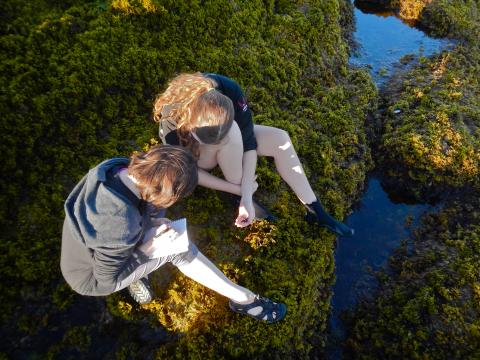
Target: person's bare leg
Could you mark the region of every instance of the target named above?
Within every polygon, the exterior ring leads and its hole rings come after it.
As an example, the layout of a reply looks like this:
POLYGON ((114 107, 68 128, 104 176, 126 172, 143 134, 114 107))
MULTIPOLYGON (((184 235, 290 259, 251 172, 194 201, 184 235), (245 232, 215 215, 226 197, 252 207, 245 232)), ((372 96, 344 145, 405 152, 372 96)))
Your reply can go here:
POLYGON ((240 130, 235 122, 226 137, 221 143, 216 145, 200 144, 199 149, 200 156, 197 162, 199 169, 199 185, 213 189, 228 192, 237 195, 241 195, 241 184, 243 173, 243 145, 240 130), (219 164, 225 179, 219 178, 207 173, 212 169, 219 164))
POLYGON ((257 152, 260 155, 273 157, 278 171, 281 176, 292 189, 300 200, 306 207, 309 214, 307 218, 310 221, 315 221, 340 236, 353 236, 354 230, 335 219, 327 213, 322 205, 315 195, 305 174, 302 166, 287 132, 277 128, 267 126, 255 125, 254 130, 258 145, 257 152))
POLYGON ((304 172, 303 168, 287 132, 281 129, 269 126, 255 125, 254 130, 258 145, 257 151, 258 155, 273 157, 277 170, 282 178, 291 188, 303 204, 308 204, 315 201, 316 197, 304 172))
POLYGON ((195 258, 189 263, 177 266, 180 271, 188 277, 197 282, 222 295, 230 299, 229 307, 236 312, 254 317, 259 320, 274 322, 282 319, 286 313, 286 308, 285 304, 274 302, 266 298, 260 297, 249 290, 234 283, 229 279, 209 260, 200 252, 199 252, 195 258))
POLYGON ((202 169, 209 170, 213 169, 214 167, 218 165, 217 157, 217 153, 221 147, 218 145, 199 144, 199 158, 197 162, 198 167, 202 169))
POLYGON ((260 297, 249 290, 234 283, 230 280, 209 260, 201 253, 199 252, 195 258, 190 263, 178 266, 180 271, 193 280, 230 299, 230 307, 233 311, 248 315, 260 320, 265 320, 270 322, 274 322, 282 319, 286 313, 286 308, 285 304, 277 303, 265 298, 260 297), (269 315, 272 321, 267 320, 269 315), (262 316, 260 319, 258 315, 262 316))
POLYGON ((243 148, 243 144, 240 130, 237 124, 235 122, 226 137, 222 142, 216 156, 219 166, 226 180, 231 183, 240 185, 242 181, 243 171, 243 157, 244 153, 243 148))
POLYGON ((198 184, 201 186, 230 193, 237 195, 241 195, 240 182, 236 182, 237 173, 233 177, 235 183, 215 176, 208 172, 219 164, 217 158, 219 156, 219 152, 222 148, 224 144, 214 145, 201 144, 199 148, 200 155, 197 164, 199 168, 199 174, 198 184))

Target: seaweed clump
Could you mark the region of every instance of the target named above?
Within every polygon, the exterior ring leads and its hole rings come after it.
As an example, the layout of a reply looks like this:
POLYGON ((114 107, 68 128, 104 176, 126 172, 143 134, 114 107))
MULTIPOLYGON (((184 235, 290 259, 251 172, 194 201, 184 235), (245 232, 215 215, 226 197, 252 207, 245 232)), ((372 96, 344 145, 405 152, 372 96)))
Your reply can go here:
POLYGON ((385 109, 383 115, 383 134, 378 155, 381 166, 387 170, 387 181, 418 200, 440 197, 463 188, 478 188, 480 167, 480 108, 478 102, 478 94, 480 70, 477 65, 480 60, 480 51, 469 46, 458 45, 454 51, 446 51, 432 58, 422 58, 417 66, 406 74, 400 74, 389 83, 382 96, 385 109))
POLYGON ((391 359, 395 358, 464 359, 472 359, 480 357, 480 275, 478 269, 480 261, 480 204, 477 196, 469 201, 459 200, 453 201, 438 213, 426 216, 412 238, 401 247, 390 259, 388 269, 378 274, 380 284, 378 293, 370 299, 361 302, 349 320, 350 328, 346 348, 347 353, 354 358, 365 359, 376 358, 391 359))
POLYGON ((480 110, 478 100, 480 67, 480 51, 478 43, 480 2, 476 1, 457 2, 444 0, 434 0, 426 6, 421 15, 422 24, 428 22, 431 33, 457 39, 456 46, 431 58, 423 58, 407 72, 396 75, 382 92, 384 126, 379 149, 380 164, 387 173, 386 181, 398 191, 410 195, 417 201, 440 199, 442 208, 425 216, 420 226, 391 258, 387 268, 377 275, 380 283, 378 291, 362 301, 356 309, 349 314, 349 328, 345 351, 353 358, 368 359, 374 358, 451 359, 476 359, 480 357, 480 300, 478 291, 480 282, 480 205, 479 201, 480 187, 479 177, 480 165, 480 110))
POLYGON ((478 42, 480 31, 479 3, 468 1, 461 7, 447 1, 434 1, 427 6, 422 16, 422 23, 429 23, 433 33, 456 38, 457 43, 454 47, 430 58, 421 58, 411 70, 395 75, 381 92, 383 126, 378 155, 380 167, 386 169, 387 177, 386 182, 417 200, 430 200, 443 197, 449 193, 479 188, 480 156, 480 109, 478 101, 480 70, 478 66, 480 59, 480 50, 478 42), (456 26, 447 26, 440 22, 440 12, 446 12, 445 19, 450 19, 456 26))
POLYGON ((372 163, 364 128, 365 115, 374 102, 376 91, 367 73, 348 68, 348 48, 342 26, 353 18, 340 13, 340 9, 350 9, 345 0, 282 2, 273 1, 188 3, 156 0, 68 1, 58 5, 50 1, 28 2, 12 0, 2 3, 0 74, 2 92, 0 97, 3 171, 10 177, 1 179, 1 214, 2 240, 0 244, 2 339, 1 352, 15 357, 54 356, 102 357, 115 356, 120 358, 157 356, 202 358, 299 356, 304 357, 322 348, 333 274, 333 236, 321 229, 308 227, 303 220, 301 206, 266 160, 260 161, 258 169, 260 188, 257 195, 275 211, 280 219, 276 225, 260 223, 242 232, 232 226, 235 210, 225 195, 199 188, 191 198, 170 210, 170 217, 187 216, 194 241, 229 277, 263 294, 289 304, 287 320, 272 328, 228 312, 225 300, 174 272, 156 274, 157 300, 142 309, 122 294, 114 294, 102 305, 73 294, 62 280, 58 269, 64 198, 87 170, 105 158, 129 154, 157 137, 156 125, 148 121, 154 96, 165 88, 167 81, 179 72, 204 71, 221 73, 236 79, 246 92, 257 123, 281 127, 289 132, 305 165, 305 169, 322 201, 335 216, 343 219, 362 187, 365 175, 372 163), (62 330, 73 329, 63 337, 62 330))

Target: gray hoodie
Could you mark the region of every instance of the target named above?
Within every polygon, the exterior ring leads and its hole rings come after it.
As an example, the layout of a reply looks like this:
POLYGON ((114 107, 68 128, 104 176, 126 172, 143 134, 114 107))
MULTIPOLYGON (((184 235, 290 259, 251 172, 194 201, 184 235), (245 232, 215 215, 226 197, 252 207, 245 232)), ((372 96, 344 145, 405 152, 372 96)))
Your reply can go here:
POLYGON ((105 161, 89 171, 87 175, 77 184, 65 202, 66 217, 63 230, 62 240, 61 267, 62 273, 68 284, 77 292, 84 295, 103 296, 113 293, 117 288, 120 274, 131 266, 139 252, 135 252, 135 248, 138 242, 142 240, 147 216, 140 211, 140 200, 128 191, 117 191, 110 186, 107 174, 108 170, 120 166, 127 166, 130 161, 126 158, 114 158, 105 161))

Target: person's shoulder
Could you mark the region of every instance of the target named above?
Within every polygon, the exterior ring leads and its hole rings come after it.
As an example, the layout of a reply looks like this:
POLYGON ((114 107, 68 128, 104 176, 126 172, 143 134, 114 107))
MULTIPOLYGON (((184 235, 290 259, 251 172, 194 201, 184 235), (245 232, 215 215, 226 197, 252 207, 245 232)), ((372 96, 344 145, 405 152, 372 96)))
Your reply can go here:
POLYGON ((225 95, 230 96, 238 97, 243 96, 243 92, 240 86, 236 81, 231 78, 224 75, 217 74, 213 73, 204 73, 203 75, 209 78, 214 80, 217 84, 217 89, 224 93, 225 95))
POLYGON ((218 83, 228 82, 233 80, 224 75, 219 74, 215 73, 202 73, 203 76, 213 80, 218 83))
POLYGON ((106 186, 100 186, 97 206, 98 212, 96 218, 96 227, 104 236, 102 241, 107 241, 111 246, 115 246, 129 245, 141 229, 142 216, 137 206, 124 196, 106 186))

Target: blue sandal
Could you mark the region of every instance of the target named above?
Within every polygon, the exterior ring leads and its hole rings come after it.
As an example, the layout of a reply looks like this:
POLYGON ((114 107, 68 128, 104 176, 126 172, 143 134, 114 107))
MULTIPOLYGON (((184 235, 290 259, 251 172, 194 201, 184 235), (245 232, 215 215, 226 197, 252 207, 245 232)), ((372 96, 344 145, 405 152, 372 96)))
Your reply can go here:
POLYGON ((277 303, 265 297, 261 297, 257 294, 255 297, 253 302, 248 304, 241 304, 234 302, 231 299, 229 302, 229 306, 231 310, 240 314, 246 315, 259 320, 265 321, 270 324, 274 323, 281 320, 285 317, 287 310, 287 306, 282 303, 277 303), (252 309, 256 308, 259 307, 262 309, 258 314, 252 314, 248 312, 252 309))

